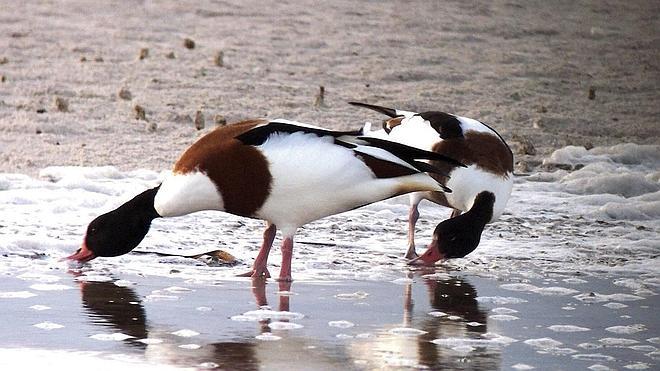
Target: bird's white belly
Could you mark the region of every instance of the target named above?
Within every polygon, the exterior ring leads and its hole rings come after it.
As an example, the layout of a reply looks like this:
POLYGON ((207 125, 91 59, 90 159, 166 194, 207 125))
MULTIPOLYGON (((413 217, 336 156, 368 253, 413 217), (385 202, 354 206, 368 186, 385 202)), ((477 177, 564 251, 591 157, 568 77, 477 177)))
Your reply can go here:
POLYGON ((491 220, 497 219, 502 213, 511 193, 513 181, 511 173, 508 177, 503 177, 481 170, 475 165, 471 165, 466 168, 457 168, 451 172, 450 177, 446 185, 454 192, 446 194, 446 198, 449 204, 456 209, 467 211, 472 207, 475 197, 480 193, 484 191, 492 192, 495 196, 495 203, 493 209, 493 216, 491 220))

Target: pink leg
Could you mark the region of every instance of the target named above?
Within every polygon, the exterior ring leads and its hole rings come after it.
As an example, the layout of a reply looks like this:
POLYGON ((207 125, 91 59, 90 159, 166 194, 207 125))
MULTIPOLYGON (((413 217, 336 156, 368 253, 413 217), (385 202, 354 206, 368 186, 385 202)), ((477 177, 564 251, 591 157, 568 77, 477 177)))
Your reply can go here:
POLYGON ((292 281, 291 272, 291 266, 293 246, 293 237, 284 237, 281 249, 282 253, 282 263, 279 277, 279 281, 292 281))
POLYGON ((408 230, 408 249, 406 255, 405 253, 405 258, 410 259, 416 258, 418 256, 415 249, 414 236, 415 238, 415 227, 419 217, 418 203, 411 204, 409 213, 408 230))
POLYGON ((267 261, 269 254, 271 248, 276 234, 277 229, 275 225, 269 223, 267 228, 264 233, 262 245, 258 254, 255 260, 252 270, 243 274, 238 275, 244 277, 270 277, 270 274, 267 268, 267 261))

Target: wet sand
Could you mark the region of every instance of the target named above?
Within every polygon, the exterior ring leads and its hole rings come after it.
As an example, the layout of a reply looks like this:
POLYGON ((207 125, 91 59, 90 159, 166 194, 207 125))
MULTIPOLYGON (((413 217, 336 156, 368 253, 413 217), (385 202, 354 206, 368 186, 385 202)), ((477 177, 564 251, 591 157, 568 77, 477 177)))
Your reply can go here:
POLYGON ((657 349, 660 342, 657 318, 658 296, 640 297, 632 290, 613 285, 613 277, 593 277, 550 274, 533 279, 512 275, 499 280, 438 268, 434 270, 401 272, 401 278, 391 282, 345 281, 296 282, 289 284, 259 280, 219 280, 212 284, 200 284, 177 278, 174 272, 171 278, 114 274, 85 276, 78 270, 53 270, 49 276, 37 275, 4 276, 0 309, 7 320, 3 325, 1 365, 13 368, 35 366, 41 360, 16 355, 42 351, 46 360, 56 354, 54 363, 73 360, 98 367, 119 361, 127 367, 154 365, 190 368, 253 369, 370 369, 393 368, 468 369, 562 370, 644 368, 653 369, 660 355, 657 349), (534 285, 548 290, 520 291, 521 285, 534 285), (571 288, 557 292, 551 290, 559 284, 571 288))

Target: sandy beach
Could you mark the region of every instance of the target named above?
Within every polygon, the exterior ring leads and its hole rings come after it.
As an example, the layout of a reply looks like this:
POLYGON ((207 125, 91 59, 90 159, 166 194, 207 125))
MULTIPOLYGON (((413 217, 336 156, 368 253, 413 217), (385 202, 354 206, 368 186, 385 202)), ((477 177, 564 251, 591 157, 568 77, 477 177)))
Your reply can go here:
MULTIPOLYGON (((657 369, 660 358, 660 298, 660 103, 660 4, 652 1, 418 1, 282 1, 267 3, 256 1, 0 2, 0 275, 4 278, 0 291, 0 369, 65 366, 71 369, 187 369, 304 370, 315 369, 600 370, 657 369), (352 129, 383 120, 378 114, 347 105, 352 100, 417 111, 441 110, 479 119, 496 129, 514 150, 516 174, 512 196, 503 217, 486 227, 479 248, 468 256, 422 270, 409 268, 405 262, 407 198, 399 197, 305 225, 296 236, 292 285, 235 278, 253 264, 264 223, 217 212, 201 212, 179 218, 157 220, 136 253, 74 265, 60 260, 77 249, 89 220, 122 204, 141 190, 157 185, 183 150, 214 127, 253 117, 285 118, 337 129, 352 129), (160 256, 152 253, 198 254, 219 249, 238 257, 236 265, 222 265, 205 255, 198 259, 160 256)), ((418 251, 430 240, 434 226, 451 212, 424 202, 418 227, 418 251)), ((279 272, 279 248, 270 259, 271 274, 279 272)))

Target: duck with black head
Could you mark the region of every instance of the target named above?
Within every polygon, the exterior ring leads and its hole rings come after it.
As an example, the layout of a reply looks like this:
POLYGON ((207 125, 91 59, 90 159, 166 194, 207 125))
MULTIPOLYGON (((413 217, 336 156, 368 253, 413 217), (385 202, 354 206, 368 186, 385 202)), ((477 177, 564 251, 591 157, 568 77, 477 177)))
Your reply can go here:
POLYGON ((383 122, 383 129, 367 132, 365 135, 389 140, 454 158, 466 166, 430 161, 431 165, 443 170, 449 177, 431 175, 443 184, 452 189, 453 193, 444 193, 425 191, 411 193, 408 229, 408 249, 405 256, 412 260, 408 263, 430 265, 442 259, 463 257, 476 249, 479 244, 483 230, 486 224, 497 219, 503 212, 511 193, 513 182, 513 153, 500 134, 491 127, 479 121, 439 111, 413 112, 355 102, 350 104, 374 110, 391 117, 383 122), (417 256, 414 239, 416 223, 419 217, 418 204, 425 199, 453 209, 451 217, 436 226, 432 241, 421 256, 417 256))
POLYGON ((440 154, 388 141, 361 137, 363 131, 333 131, 310 125, 284 120, 250 120, 216 129, 204 136, 187 149, 175 164, 173 170, 158 187, 146 190, 116 209, 94 219, 89 225, 81 248, 68 259, 84 262, 100 256, 111 257, 128 253, 140 243, 147 233, 153 220, 160 217, 174 217, 204 210, 218 210, 241 216, 265 220, 267 224, 260 250, 250 271, 244 275, 253 277, 270 276, 267 266, 267 259, 278 228, 282 233, 282 263, 278 279, 286 281, 291 280, 291 264, 294 234, 299 227, 311 221, 405 193, 422 191, 449 192, 449 188, 438 182, 426 172, 443 172, 420 159, 459 164, 454 160, 440 154))

